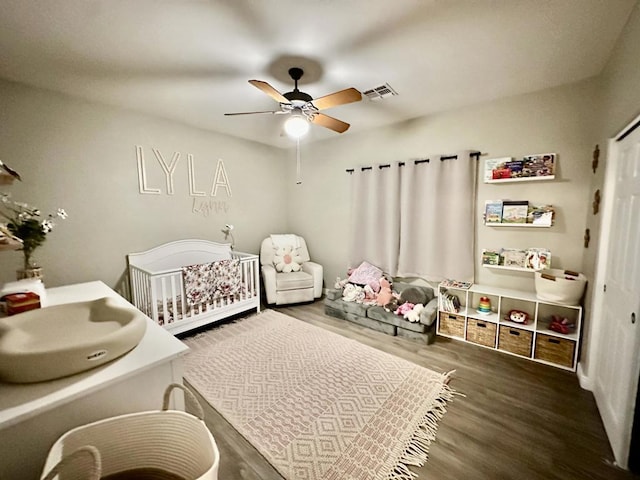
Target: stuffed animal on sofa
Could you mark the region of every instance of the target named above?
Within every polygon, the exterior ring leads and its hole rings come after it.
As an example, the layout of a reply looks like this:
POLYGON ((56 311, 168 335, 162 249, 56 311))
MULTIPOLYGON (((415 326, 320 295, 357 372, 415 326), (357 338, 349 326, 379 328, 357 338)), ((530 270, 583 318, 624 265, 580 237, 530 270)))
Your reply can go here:
POLYGON ((424 305, 420 303, 414 305, 413 309, 404 313, 403 317, 409 321, 410 322, 414 323, 418 323, 420 319, 420 315, 423 310, 424 310, 424 305))
POLYGON ((377 294, 376 303, 380 306, 384 306, 390 303, 393 297, 393 293, 391 288, 391 284, 386 278, 382 277, 379 281, 380 289, 377 294))
POLYGON ((423 305, 427 303, 427 298, 425 293, 418 288, 413 287, 409 287, 404 289, 400 294, 394 293, 394 297, 388 304, 384 306, 386 310, 390 312, 394 312, 403 304, 408 302, 414 305, 422 303, 423 305))
POLYGON ((401 303, 407 302, 411 303, 415 305, 420 304, 426 304, 428 299, 425 292, 418 288, 414 287, 410 287, 405 289, 401 292, 400 297, 401 303))
POLYGON ((407 313, 412 311, 415 305, 409 302, 406 302, 402 304, 393 312, 397 315, 402 316, 404 317, 407 313))
POLYGON ((362 302, 369 305, 375 305, 377 302, 377 295, 373 289, 370 285, 365 285, 363 288, 364 293, 364 297, 362 302))
POLYGON ((336 281, 334 285, 334 288, 337 289, 343 289, 346 285, 348 283, 348 279, 341 279, 340 277, 336 277, 336 281))
POLYGON ((342 297, 344 301, 349 302, 356 302, 361 303, 365 297, 365 293, 363 288, 359 286, 349 283, 347 283, 344 288, 342 297))

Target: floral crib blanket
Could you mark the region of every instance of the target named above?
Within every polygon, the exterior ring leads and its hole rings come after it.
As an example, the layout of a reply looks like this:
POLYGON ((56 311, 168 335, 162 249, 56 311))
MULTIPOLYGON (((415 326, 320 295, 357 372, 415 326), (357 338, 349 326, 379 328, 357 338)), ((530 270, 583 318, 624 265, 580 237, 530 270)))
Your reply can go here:
POLYGON ((185 291, 185 297, 189 307, 205 304, 211 304, 220 299, 240 295, 242 288, 242 278, 239 258, 229 260, 221 260, 203 264, 199 264, 182 267, 183 283, 185 291))

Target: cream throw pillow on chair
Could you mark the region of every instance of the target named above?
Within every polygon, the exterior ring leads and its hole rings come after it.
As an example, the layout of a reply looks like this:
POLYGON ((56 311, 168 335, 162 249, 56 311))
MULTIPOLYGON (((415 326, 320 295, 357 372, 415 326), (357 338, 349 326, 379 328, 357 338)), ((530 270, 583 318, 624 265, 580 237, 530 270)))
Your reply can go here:
POLYGON ((297 248, 290 245, 280 246, 275 248, 274 265, 277 272, 282 272, 286 273, 299 271, 301 269, 302 257, 300 256, 297 248))

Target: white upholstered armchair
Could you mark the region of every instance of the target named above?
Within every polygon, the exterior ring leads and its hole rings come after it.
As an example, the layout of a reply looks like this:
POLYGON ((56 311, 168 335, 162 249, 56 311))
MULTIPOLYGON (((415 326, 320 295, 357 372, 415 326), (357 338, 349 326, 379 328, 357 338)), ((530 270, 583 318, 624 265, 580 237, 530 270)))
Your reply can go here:
POLYGON ((260 257, 261 269, 267 303, 279 305, 312 301, 316 298, 320 298, 322 294, 323 276, 323 266, 311 261, 305 240, 299 236, 291 234, 281 234, 268 237, 261 243, 260 257))

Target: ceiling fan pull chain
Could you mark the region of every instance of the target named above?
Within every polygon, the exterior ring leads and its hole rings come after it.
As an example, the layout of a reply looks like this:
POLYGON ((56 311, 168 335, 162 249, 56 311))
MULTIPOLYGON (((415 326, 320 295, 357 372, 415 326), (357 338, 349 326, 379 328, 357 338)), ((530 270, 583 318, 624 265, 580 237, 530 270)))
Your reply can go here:
POLYGON ((300 138, 296 139, 296 169, 297 167, 296 174, 296 184, 302 184, 301 171, 300 150, 300 138))

